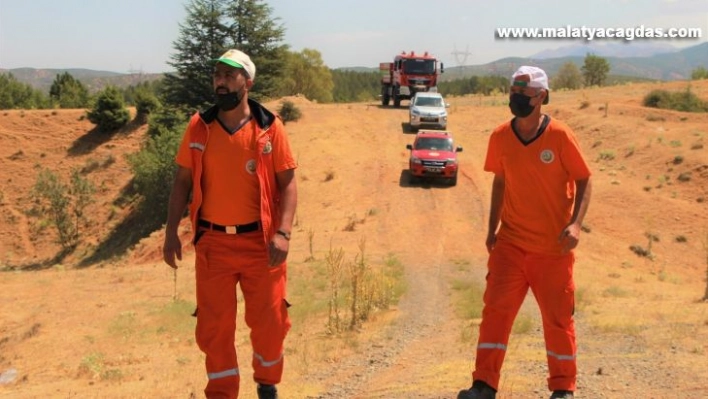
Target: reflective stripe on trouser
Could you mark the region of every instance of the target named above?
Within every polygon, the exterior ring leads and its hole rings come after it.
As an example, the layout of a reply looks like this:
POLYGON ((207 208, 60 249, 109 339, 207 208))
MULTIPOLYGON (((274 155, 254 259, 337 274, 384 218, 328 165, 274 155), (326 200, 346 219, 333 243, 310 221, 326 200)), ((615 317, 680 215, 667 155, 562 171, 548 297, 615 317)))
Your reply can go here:
POLYGON ((239 389, 240 375, 235 346, 236 316, 237 308, 236 285, 240 284, 245 304, 245 321, 251 330, 250 334, 253 351, 254 380, 263 384, 276 384, 280 382, 283 370, 283 342, 290 326, 285 297, 286 287, 286 263, 274 268, 268 267, 268 259, 262 232, 258 231, 239 235, 232 235, 208 231, 201 237, 196 246, 196 271, 197 311, 196 341, 199 347, 206 355, 206 371, 209 379, 205 391, 207 398, 237 398, 239 389))
POLYGON ((572 274, 574 259, 573 253, 562 255, 551 255, 530 253, 508 243, 499 241, 491 253, 488 262, 487 286, 485 291, 483 317, 480 329, 475 369, 473 376, 473 380, 481 380, 498 389, 501 370, 514 320, 530 287, 536 299, 542 317, 549 372, 548 385, 551 390, 576 390, 576 352, 575 331, 573 318, 574 306, 574 284, 572 274))

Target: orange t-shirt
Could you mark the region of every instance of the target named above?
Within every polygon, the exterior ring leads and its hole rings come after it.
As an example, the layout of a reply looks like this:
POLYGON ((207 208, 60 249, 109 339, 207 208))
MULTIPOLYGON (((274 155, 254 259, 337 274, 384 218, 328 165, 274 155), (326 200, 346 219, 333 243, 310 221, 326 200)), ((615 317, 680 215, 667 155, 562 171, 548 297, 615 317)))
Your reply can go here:
POLYGON ((497 237, 511 242, 530 251, 545 253, 560 253, 562 248, 558 240, 560 234, 570 221, 574 205, 575 191, 575 180, 588 179, 591 173, 582 155, 577 141, 571 129, 561 122, 551 119, 543 132, 530 142, 524 144, 514 131, 510 121, 501 125, 495 129, 490 137, 484 169, 504 177, 505 187, 501 215, 501 225, 497 237))
MULTIPOLYGON (((256 167, 257 157, 256 122, 252 119, 234 133, 229 135, 219 121, 215 120, 207 126, 210 131, 203 157, 203 168, 202 183, 203 201, 199 211, 199 218, 223 225, 245 224, 260 220, 260 190, 256 167)), ((277 173, 292 167, 295 163, 292 157, 288 141, 282 134, 273 134, 271 140, 273 161, 277 173)), ((187 134, 182 142, 176 158, 177 163, 181 166, 191 168, 191 156, 187 134)), ((275 120, 281 126, 272 126, 271 129, 282 129, 281 121, 275 120)))

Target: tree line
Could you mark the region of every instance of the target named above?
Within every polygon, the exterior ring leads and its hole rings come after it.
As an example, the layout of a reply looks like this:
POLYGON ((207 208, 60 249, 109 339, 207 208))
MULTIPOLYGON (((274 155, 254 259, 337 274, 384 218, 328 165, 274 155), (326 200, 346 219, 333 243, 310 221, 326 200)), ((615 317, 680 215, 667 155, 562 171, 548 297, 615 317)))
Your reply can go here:
MULTIPOLYGON (((310 48, 298 53, 288 51, 285 69, 289 71, 277 89, 270 92, 275 98, 301 94, 310 100, 322 103, 343 103, 376 100, 380 92, 381 75, 378 71, 372 72, 353 71, 344 69, 331 69, 324 65, 319 52, 310 48)), ((65 72, 56 76, 48 94, 25 83, 21 83, 10 73, 0 74, 0 109, 46 109, 55 108, 76 109, 92 107, 101 92, 92 95, 84 83, 65 72)), ((589 54, 581 67, 570 61, 562 65, 550 82, 552 89, 577 89, 590 86, 602 86, 608 84, 610 66, 605 58, 589 54)), ((103 90, 118 92, 127 106, 137 106, 140 99, 149 96, 161 102, 184 102, 179 97, 185 90, 165 89, 177 85, 176 76, 171 74, 162 79, 148 81, 122 88, 114 86, 103 90)), ((439 83, 438 90, 446 95, 461 96, 471 94, 487 95, 508 91, 508 76, 472 76, 439 83)), ((187 102, 193 104, 200 103, 202 107, 207 106, 212 99, 209 87, 200 98, 188 98, 187 102)), ((708 79, 708 68, 699 67, 692 71, 692 80, 708 79)), ((255 93, 255 97, 270 98, 262 93, 255 93)))
MULTIPOLYGON (((182 74, 166 74, 164 78, 141 83, 123 88, 110 86, 93 95, 83 83, 67 72, 57 75, 52 84, 48 95, 30 85, 17 81, 11 73, 0 74, 0 109, 36 109, 59 108, 71 109, 92 108, 103 92, 116 92, 127 106, 136 106, 142 96, 151 96, 163 103, 175 105, 179 108, 202 109, 210 105, 214 99, 209 78, 199 80, 187 79, 183 76, 192 76, 193 72, 183 70, 182 74)), ((306 49, 300 52, 286 52, 286 60, 283 68, 288 71, 275 88, 265 88, 269 81, 260 85, 263 91, 254 90, 254 97, 262 99, 301 95, 313 101, 324 103, 340 103, 376 100, 381 90, 381 75, 378 71, 366 72, 328 68, 323 62, 319 51, 306 49)), ((446 95, 460 96, 470 94, 487 95, 498 92, 505 92, 508 88, 508 78, 503 76, 473 76, 439 83, 438 90, 446 95)), ((553 81, 555 88, 580 88, 584 82, 588 85, 603 84, 607 73, 590 68, 585 79, 574 64, 570 63, 563 66, 553 81)), ((211 71, 207 62, 204 71, 211 71)), ((261 72, 259 68, 257 83, 261 78, 261 72)))

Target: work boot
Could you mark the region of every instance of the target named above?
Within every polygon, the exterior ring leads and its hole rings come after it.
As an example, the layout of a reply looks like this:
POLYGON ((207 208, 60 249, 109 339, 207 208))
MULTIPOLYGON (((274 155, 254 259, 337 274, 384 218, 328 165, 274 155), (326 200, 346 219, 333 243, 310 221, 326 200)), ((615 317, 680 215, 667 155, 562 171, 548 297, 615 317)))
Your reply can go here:
POLYGON ((563 390, 555 390, 550 397, 550 399, 574 399, 574 395, 573 391, 563 390))
POLYGON ((263 385, 259 384, 257 389, 258 397, 260 399, 278 399, 277 389, 275 385, 263 385))
POLYGON ((495 399, 496 395, 496 391, 490 386, 486 383, 480 380, 476 380, 478 381, 474 381, 472 386, 470 389, 462 390, 458 393, 457 399, 495 399))

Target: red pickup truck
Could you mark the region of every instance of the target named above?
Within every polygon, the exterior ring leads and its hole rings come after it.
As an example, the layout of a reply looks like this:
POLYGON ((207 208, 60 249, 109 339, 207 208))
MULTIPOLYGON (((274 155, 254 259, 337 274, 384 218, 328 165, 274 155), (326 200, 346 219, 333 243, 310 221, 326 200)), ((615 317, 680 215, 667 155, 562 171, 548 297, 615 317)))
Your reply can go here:
POLYGON ((452 186, 457 185, 458 164, 457 152, 461 152, 463 148, 454 146, 453 138, 449 131, 432 130, 420 130, 416 135, 413 145, 409 144, 405 147, 410 151, 409 165, 410 179, 410 183, 417 183, 423 178, 443 178, 452 186))

